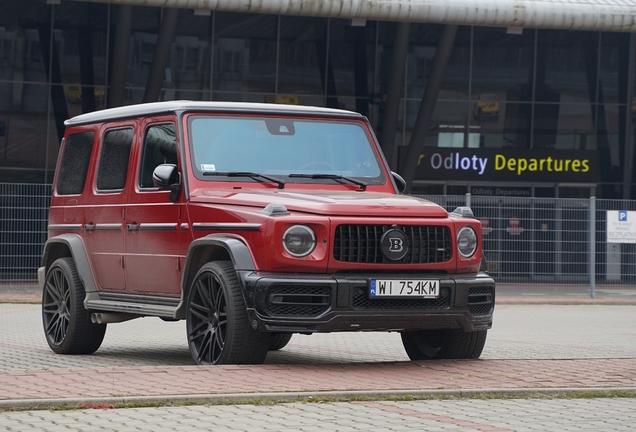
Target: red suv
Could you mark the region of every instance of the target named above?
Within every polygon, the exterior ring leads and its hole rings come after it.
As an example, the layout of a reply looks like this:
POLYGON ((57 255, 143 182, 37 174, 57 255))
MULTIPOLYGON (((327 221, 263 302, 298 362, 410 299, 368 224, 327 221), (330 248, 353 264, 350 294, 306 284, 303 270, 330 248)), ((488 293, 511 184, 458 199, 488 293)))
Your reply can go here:
POLYGON ((481 226, 467 207, 450 213, 434 203, 400 194, 405 182, 389 169, 366 118, 354 112, 311 107, 264 104, 173 101, 122 107, 81 115, 66 121, 49 216, 49 234, 38 275, 43 292, 42 309, 45 337, 54 353, 85 354, 98 350, 108 324, 151 315, 168 321, 185 319, 190 352, 196 364, 261 363, 269 350, 284 348, 294 333, 349 331, 399 331, 410 359, 479 358, 494 311, 495 284, 483 270, 481 226))

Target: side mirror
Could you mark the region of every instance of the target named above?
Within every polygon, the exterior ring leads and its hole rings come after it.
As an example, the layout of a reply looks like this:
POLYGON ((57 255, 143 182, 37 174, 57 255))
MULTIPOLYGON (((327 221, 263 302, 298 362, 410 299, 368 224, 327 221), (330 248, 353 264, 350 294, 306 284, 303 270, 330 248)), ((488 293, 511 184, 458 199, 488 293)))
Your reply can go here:
POLYGON ((391 174, 395 183, 399 193, 403 193, 406 189, 406 182, 400 175, 395 172, 391 171, 391 174))
POLYGON ((153 182, 158 188, 163 190, 168 189, 170 190, 170 201, 177 201, 181 190, 181 177, 176 165, 172 164, 161 164, 154 169, 152 177, 153 178, 153 182))

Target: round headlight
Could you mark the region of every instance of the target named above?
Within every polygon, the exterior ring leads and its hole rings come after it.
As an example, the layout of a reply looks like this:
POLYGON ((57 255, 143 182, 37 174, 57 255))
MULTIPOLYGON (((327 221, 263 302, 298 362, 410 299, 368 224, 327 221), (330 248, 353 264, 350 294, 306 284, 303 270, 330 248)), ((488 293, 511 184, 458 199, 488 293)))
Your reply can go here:
POLYGON ((285 232, 283 236, 283 245, 286 251, 291 255, 295 257, 303 257, 308 255, 314 250, 316 243, 316 238, 312 229, 303 225, 294 225, 285 232))
POLYGON ((457 242, 458 250, 461 255, 466 258, 470 258, 476 251, 477 247, 477 236, 474 230, 470 227, 467 226, 460 229, 457 238, 457 242))

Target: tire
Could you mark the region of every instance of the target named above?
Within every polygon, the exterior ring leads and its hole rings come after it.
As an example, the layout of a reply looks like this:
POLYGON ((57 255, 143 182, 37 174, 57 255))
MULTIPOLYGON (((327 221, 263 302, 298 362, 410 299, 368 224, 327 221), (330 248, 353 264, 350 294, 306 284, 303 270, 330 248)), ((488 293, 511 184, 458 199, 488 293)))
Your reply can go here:
POLYGON ((283 348, 288 344, 292 337, 293 333, 271 333, 270 337, 269 350, 274 351, 279 350, 283 348))
POLYGON ((83 303, 85 296, 84 288, 77 272, 75 264, 72 258, 60 258, 53 263, 46 274, 42 298, 42 313, 43 327, 47 342, 54 353, 62 354, 92 354, 99 348, 104 338, 106 328, 106 324, 91 323, 91 313, 85 309, 83 303))
POLYGON ((412 360, 453 359, 475 359, 479 358, 483 350, 485 343, 487 334, 487 330, 474 332, 464 332, 460 330, 420 330, 422 331, 404 332, 401 334, 403 345, 408 356, 412 360))
POLYGON ((269 334, 255 331, 250 326, 240 284, 232 263, 228 261, 206 263, 196 275, 190 289, 186 314, 186 324, 189 349, 194 362, 200 365, 235 364, 259 364, 263 362, 267 354, 270 341, 269 334))

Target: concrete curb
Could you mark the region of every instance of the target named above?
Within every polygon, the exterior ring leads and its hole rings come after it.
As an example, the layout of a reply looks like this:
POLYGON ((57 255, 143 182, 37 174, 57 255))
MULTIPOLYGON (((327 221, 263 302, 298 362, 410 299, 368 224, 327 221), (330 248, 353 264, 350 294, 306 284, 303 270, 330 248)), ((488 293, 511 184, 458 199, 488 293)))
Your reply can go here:
POLYGON ((113 405, 129 404, 134 405, 168 405, 177 404, 212 405, 253 403, 257 401, 275 403, 317 399, 336 399, 340 401, 361 399, 416 398, 473 398, 486 396, 517 397, 521 398, 546 396, 547 397, 571 397, 582 396, 592 393, 629 393, 631 397, 636 398, 636 387, 596 387, 558 388, 543 387, 539 388, 521 388, 445 389, 411 390, 329 391, 253 393, 217 394, 170 395, 150 396, 124 396, 93 398, 66 398, 42 399, 0 400, 0 411, 7 410, 33 410, 60 407, 71 407, 83 404, 95 405, 99 410, 102 404, 113 405))

